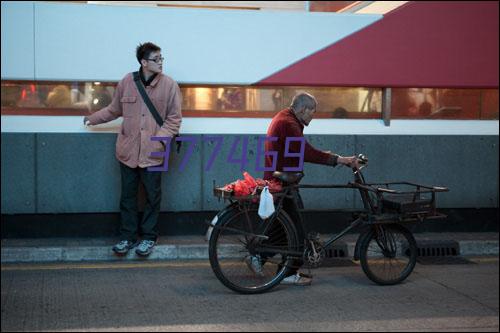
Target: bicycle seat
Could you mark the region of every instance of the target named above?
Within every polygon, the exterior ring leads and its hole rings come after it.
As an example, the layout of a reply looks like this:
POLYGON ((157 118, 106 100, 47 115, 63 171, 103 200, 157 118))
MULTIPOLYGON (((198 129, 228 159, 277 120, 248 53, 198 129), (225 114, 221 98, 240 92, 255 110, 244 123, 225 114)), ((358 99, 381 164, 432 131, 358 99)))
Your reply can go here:
POLYGON ((303 178, 304 174, 305 173, 299 172, 284 172, 276 171, 273 173, 273 177, 278 179, 282 181, 284 183, 292 184, 299 183, 302 178, 303 178))

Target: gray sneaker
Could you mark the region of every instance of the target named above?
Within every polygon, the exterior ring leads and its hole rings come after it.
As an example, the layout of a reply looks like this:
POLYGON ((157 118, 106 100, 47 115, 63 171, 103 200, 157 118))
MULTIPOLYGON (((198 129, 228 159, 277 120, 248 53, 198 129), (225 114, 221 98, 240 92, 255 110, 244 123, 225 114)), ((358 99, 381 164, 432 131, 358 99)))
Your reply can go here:
POLYGON ((135 252, 139 255, 142 256, 149 256, 152 251, 155 244, 155 241, 151 240, 142 240, 137 248, 135 252))
POLYGON ((137 241, 123 240, 122 240, 113 247, 112 250, 117 254, 123 255, 124 254, 128 253, 129 250, 133 248, 137 245, 137 241))
POLYGON ((282 284, 287 285, 306 286, 311 285, 312 281, 312 276, 303 274, 301 273, 297 273, 297 274, 289 276, 285 278, 281 281, 282 284))
POLYGON ((264 275, 262 268, 262 264, 261 261, 260 256, 256 256, 248 255, 250 256, 246 256, 244 260, 250 270, 255 274, 260 277, 263 277, 264 275))

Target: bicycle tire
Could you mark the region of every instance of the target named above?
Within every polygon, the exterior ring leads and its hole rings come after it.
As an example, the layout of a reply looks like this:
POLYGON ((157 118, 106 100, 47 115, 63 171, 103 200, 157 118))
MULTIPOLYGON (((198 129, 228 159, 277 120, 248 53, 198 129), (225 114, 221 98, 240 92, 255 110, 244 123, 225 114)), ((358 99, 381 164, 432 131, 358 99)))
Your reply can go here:
MULTIPOLYGON (((264 276, 257 276, 244 261, 250 253, 248 249, 248 244, 243 244, 242 239, 246 237, 250 238, 248 230, 242 225, 241 221, 245 219, 245 212, 238 209, 238 207, 235 207, 221 216, 219 221, 213 231, 209 241, 209 258, 212 270, 219 281, 228 288, 239 293, 246 294, 256 294, 266 292, 278 285, 287 274, 295 259, 285 255, 281 255, 282 258, 274 258, 277 254, 263 261, 262 265, 264 276), (223 238, 227 236, 235 238, 236 243, 230 243, 234 240, 227 241, 223 238), (240 246, 240 251, 230 247, 235 244, 240 246), (273 261, 279 261, 280 265, 273 261), (238 234, 239 229, 242 233, 238 234)), ((283 232, 286 243, 283 247, 283 251, 293 251, 298 249, 298 237, 296 229, 287 213, 283 210, 270 222, 269 220, 263 221, 257 216, 257 211, 252 210, 247 212, 254 223, 271 223, 276 224, 279 228, 278 232, 283 232)))
POLYGON ((397 224, 389 224, 385 225, 377 225, 368 230, 364 237, 360 239, 361 243, 360 248, 360 260, 362 268, 364 272, 370 280, 380 285, 394 285, 402 282, 409 276, 415 267, 417 256, 417 245, 413 236, 410 231, 401 225, 397 224))

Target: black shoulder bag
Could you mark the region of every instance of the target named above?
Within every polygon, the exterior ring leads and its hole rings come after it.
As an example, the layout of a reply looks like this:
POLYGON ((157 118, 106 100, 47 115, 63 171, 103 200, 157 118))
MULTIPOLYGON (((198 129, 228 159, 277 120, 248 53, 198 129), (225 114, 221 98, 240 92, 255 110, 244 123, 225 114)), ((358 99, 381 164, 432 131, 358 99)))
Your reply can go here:
MULTIPOLYGON (((139 72, 137 71, 138 72, 133 72, 133 78, 135 83, 138 90, 149 110, 152 115, 159 126, 162 127, 163 124, 163 120, 157 111, 146 92, 141 82, 139 72)), ((177 154, 178 152, 179 154, 182 143, 181 141, 176 141, 177 149, 177 154)), ((180 134, 176 134, 173 139, 177 138, 180 134)))

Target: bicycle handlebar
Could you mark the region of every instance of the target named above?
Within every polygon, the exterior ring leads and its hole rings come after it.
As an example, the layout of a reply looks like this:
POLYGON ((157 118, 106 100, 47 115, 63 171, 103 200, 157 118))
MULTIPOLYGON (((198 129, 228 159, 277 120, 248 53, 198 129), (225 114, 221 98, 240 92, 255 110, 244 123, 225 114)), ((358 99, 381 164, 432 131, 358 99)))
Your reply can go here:
POLYGON ((352 170, 354 174, 357 174, 360 170, 366 166, 367 166, 368 162, 368 158, 363 154, 358 154, 357 156, 357 160, 359 167, 360 168, 357 168, 353 167, 352 170))
POLYGON ((368 163, 368 159, 364 154, 360 154, 357 156, 358 164, 362 165, 366 165, 368 163))

